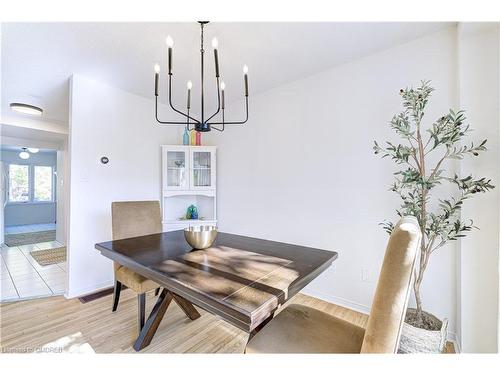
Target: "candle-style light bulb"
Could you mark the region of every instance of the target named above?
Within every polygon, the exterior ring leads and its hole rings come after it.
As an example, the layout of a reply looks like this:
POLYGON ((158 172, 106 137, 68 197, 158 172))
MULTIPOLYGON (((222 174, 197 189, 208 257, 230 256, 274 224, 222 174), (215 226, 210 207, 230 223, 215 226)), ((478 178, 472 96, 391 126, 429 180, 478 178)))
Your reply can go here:
POLYGON ((223 82, 221 82, 220 87, 222 91, 224 91, 226 86, 225 87, 225 83, 223 82))
POLYGON ((155 96, 158 96, 158 84, 159 78, 160 66, 158 63, 154 65, 155 77, 155 96))
POLYGON ((166 37, 166 44, 168 48, 168 74, 171 75, 172 73, 172 48, 174 43, 172 38, 170 35, 166 37))
POLYGON ((249 66, 245 65, 243 67, 243 73, 246 74, 248 73, 248 67, 249 66))
POLYGON ((169 34, 166 38, 166 45, 170 48, 172 48, 174 44, 174 42, 171 36, 169 34))
POLYGON ((215 36, 212 40, 212 47, 215 49, 219 48, 218 47, 218 40, 215 36))
POLYGON ((188 90, 191 90, 193 85, 192 86, 192 81, 189 80, 187 83, 187 86, 188 90))

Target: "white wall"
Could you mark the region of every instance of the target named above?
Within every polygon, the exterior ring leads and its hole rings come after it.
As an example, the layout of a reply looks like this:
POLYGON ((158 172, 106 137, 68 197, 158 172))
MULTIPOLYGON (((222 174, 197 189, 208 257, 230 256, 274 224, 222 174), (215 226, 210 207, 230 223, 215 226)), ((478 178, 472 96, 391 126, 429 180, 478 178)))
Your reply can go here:
POLYGON ((68 140, 63 140, 60 145, 60 148, 57 152, 57 168, 56 191, 58 198, 59 196, 56 209, 56 240, 63 244, 67 244, 67 223, 69 219, 67 207, 69 200, 69 173, 68 150, 68 140))
POLYGON ((112 263, 94 249, 94 243, 111 240, 111 202, 123 200, 148 200, 160 198, 160 144, 180 143, 179 127, 162 127, 155 122, 152 101, 79 76, 74 75, 71 84, 69 148, 70 178, 71 183, 70 192, 69 213, 68 259, 69 275, 67 297, 73 297, 91 292, 112 285, 113 281, 112 263), (101 156, 107 156, 110 161, 106 166, 100 163, 101 156))
POLYGON ((46 224, 50 223, 52 224, 56 222, 56 203, 50 202, 36 202, 38 203, 8 204, 7 204, 4 210, 4 225, 7 226, 27 225, 34 224, 46 224))
POLYGON ((477 140, 488 139, 488 151, 477 158, 467 158, 461 164, 463 176, 470 173, 477 177, 489 177, 497 188, 493 191, 475 198, 473 204, 466 204, 462 210, 463 219, 471 218, 480 229, 472 232, 462 241, 460 252, 460 278, 459 282, 460 300, 460 341, 463 352, 498 352, 498 341, 499 245, 500 169, 500 73, 500 33, 498 25, 478 24, 465 24, 460 27, 459 38, 460 106, 467 111, 467 117, 474 130, 471 137, 477 140))
MULTIPOLYGON (((28 138, 5 136, 4 133, 7 128, 11 130, 13 129, 17 129, 16 127, 7 125, 0 124, 1 130, 2 130, 1 145, 5 146, 24 147, 29 147, 43 149, 52 149, 56 150, 60 148, 61 144, 59 140, 55 140, 51 141, 28 138)), ((50 134, 51 137, 54 133, 51 133, 33 130, 32 133, 36 134, 50 134)), ((30 135, 32 135, 30 131, 23 128, 23 133, 30 135)), ((65 135, 61 135, 62 138, 66 137, 65 135)))
POLYGON ((0 160, 0 205, 1 203, 0 210, 0 244, 3 245, 4 243, 4 205, 6 200, 7 190, 7 184, 6 179, 4 173, 4 165, 3 161, 0 160))
MULTIPOLYGON (((250 120, 245 126, 231 127, 224 133, 211 134, 208 142, 218 145, 218 217, 221 230, 338 251, 340 255, 334 266, 325 272, 306 289, 308 293, 367 312, 370 307, 388 237, 378 224, 385 219, 396 219, 394 210, 400 203, 396 195, 387 189, 393 180, 394 163, 372 154, 373 140, 398 139, 388 125, 393 114, 401 110, 400 88, 410 85, 418 85, 422 79, 431 79, 436 91, 429 105, 424 123, 429 124, 457 104, 455 27, 446 30, 257 95, 250 96, 250 120), (364 267, 368 270, 369 280, 362 283, 361 274, 364 267)), ((451 244, 434 255, 423 283, 424 307, 441 318, 450 318, 450 331, 455 331, 456 299, 456 244, 451 244)), ((231 107, 236 109, 233 118, 242 111, 242 103, 234 103, 231 107)))
POLYGON ((1 156, 2 160, 8 163, 32 164, 37 165, 56 166, 56 158, 57 156, 55 151, 45 152, 39 152, 34 154, 30 154, 30 159, 21 159, 19 156, 19 151, 5 150, 1 150, 1 156))

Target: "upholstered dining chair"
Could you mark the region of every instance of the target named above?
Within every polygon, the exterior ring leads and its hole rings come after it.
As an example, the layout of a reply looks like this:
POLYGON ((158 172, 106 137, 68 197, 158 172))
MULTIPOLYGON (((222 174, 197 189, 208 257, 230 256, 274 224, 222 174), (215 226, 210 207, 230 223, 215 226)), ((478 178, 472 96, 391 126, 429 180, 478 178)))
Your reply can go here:
POLYGON ((408 216, 401 219, 395 227, 389 239, 366 329, 360 327, 316 309, 302 305, 292 304, 284 309, 248 341, 245 353, 397 353, 402 328, 407 307, 413 271, 421 240, 421 234, 418 223, 415 217, 408 216))
MULTIPOLYGON (((159 201, 128 201, 126 202, 112 202, 112 234, 113 240, 128 238, 158 233, 162 232, 162 227, 159 201)), ((159 288, 158 284, 142 276, 128 268, 115 262, 114 267, 115 282, 112 312, 117 310, 122 285, 124 285, 138 294, 138 325, 140 331, 145 324, 145 316, 146 292, 156 289, 155 294, 158 294, 159 288)))

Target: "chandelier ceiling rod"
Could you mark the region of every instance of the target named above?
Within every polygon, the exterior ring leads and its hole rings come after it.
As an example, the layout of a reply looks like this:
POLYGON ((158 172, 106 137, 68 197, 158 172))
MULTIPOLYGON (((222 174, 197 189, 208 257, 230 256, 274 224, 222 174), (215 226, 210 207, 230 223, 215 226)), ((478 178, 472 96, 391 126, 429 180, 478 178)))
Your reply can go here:
POLYGON ((244 121, 225 121, 225 83, 220 81, 218 55, 218 41, 213 37, 212 44, 214 52, 217 98, 218 105, 216 111, 209 117, 205 120, 204 85, 204 27, 209 21, 198 21, 201 29, 200 40, 201 74, 201 121, 195 118, 190 115, 192 82, 188 80, 187 87, 187 100, 186 113, 174 107, 172 100, 172 80, 173 40, 169 35, 166 39, 166 43, 168 48, 168 101, 171 109, 181 115, 186 117, 186 121, 163 121, 158 118, 158 91, 160 67, 159 64, 155 64, 155 116, 158 123, 170 125, 185 125, 188 130, 195 130, 201 132, 207 132, 213 129, 221 132, 225 130, 225 125, 242 124, 246 123, 249 117, 248 104, 248 69, 246 65, 243 66, 244 77, 245 113, 246 115, 244 121), (222 122, 209 122, 222 111, 222 122), (194 129, 189 129, 191 119, 193 121, 194 129), (222 125, 221 129, 212 125, 222 125))

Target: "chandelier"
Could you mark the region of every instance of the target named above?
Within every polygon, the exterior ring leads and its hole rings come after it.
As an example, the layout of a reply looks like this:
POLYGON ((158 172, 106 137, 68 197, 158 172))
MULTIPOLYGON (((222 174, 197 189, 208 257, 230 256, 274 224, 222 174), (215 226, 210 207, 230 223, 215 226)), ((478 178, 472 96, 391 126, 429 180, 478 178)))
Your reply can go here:
POLYGON ((201 29, 200 39, 201 77, 201 115, 200 119, 196 119, 190 114, 191 104, 191 97, 192 81, 187 81, 187 98, 186 113, 174 107, 171 96, 172 86, 172 81, 173 39, 167 35, 166 42, 168 49, 168 102, 172 110, 186 117, 186 121, 161 121, 158 117, 158 91, 160 67, 158 63, 154 65, 155 74, 155 116, 158 123, 169 125, 185 125, 188 130, 195 130, 199 132, 208 132, 212 129, 222 132, 225 128, 225 125, 243 124, 247 122, 248 118, 248 67, 244 64, 243 71, 244 75, 245 119, 242 121, 225 121, 225 83, 220 81, 218 54, 218 40, 213 37, 212 44, 214 53, 216 85, 217 91, 217 100, 218 104, 217 109, 214 113, 206 117, 204 99, 204 27, 209 21, 198 21, 201 29), (221 119, 216 121, 216 116, 221 112, 221 119), (189 127, 193 124, 193 128, 189 127))

